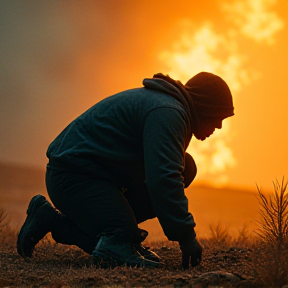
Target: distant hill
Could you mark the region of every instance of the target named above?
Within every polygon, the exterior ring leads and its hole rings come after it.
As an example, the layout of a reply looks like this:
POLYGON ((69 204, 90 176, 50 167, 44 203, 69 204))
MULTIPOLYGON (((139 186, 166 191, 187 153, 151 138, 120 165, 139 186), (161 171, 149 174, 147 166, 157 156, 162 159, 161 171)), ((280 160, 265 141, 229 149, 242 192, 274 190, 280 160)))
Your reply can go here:
POLYGON ((39 193, 47 195, 45 185, 45 170, 33 167, 26 166, 0 162, 0 206, 8 213, 7 217, 11 226, 15 227, 19 227, 21 223, 25 219, 25 215, 28 203, 31 197, 39 193))
MULTIPOLYGON (((185 192, 189 200, 189 211, 193 214, 196 224, 198 234, 204 236, 209 233, 209 225, 214 225, 219 222, 224 225, 229 226, 231 231, 235 233, 246 225, 250 232, 256 228, 255 218, 259 217, 259 208, 256 196, 258 191, 251 191, 233 187, 217 188, 207 185, 201 185, 193 183, 185 192)), ((45 167, 42 169, 0 162, 0 207, 4 208, 8 214, 10 224, 14 227, 19 228, 25 219, 26 208, 32 196, 39 193, 48 197, 45 186, 45 167)), ((152 219, 140 225, 143 229, 148 229, 152 239, 164 238, 164 235, 157 219, 152 219)))
POLYGON ((45 189, 45 167, 42 169, 28 166, 12 164, 10 163, 0 162, 0 189, 18 188, 29 189, 32 187, 34 188, 36 187, 41 189, 45 189))

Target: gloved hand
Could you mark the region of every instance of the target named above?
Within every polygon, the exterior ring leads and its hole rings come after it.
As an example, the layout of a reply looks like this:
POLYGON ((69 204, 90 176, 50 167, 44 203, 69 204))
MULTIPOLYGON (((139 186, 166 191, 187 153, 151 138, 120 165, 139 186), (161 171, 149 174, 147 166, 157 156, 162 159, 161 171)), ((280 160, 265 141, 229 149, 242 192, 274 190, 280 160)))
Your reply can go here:
POLYGON ((191 236, 186 239, 187 240, 181 241, 179 242, 180 248, 182 252, 182 267, 185 269, 189 269, 189 265, 191 262, 191 266, 194 267, 199 265, 201 261, 202 253, 202 248, 198 242, 195 237, 191 236))

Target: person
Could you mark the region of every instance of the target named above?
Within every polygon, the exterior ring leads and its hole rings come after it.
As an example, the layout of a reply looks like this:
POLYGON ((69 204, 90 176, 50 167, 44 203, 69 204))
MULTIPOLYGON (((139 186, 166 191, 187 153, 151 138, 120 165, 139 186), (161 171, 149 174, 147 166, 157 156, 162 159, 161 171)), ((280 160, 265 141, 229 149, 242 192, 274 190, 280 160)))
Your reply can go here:
POLYGON ((141 244, 147 236, 148 232, 139 228, 138 223, 157 217, 165 234, 169 240, 179 242, 182 255, 182 266, 186 269, 199 265, 201 261, 202 248, 196 238, 194 218, 188 210, 188 201, 184 191, 195 178, 197 170, 193 157, 185 152, 193 135, 199 140, 203 141, 212 134, 216 128, 221 129, 223 119, 234 115, 232 95, 226 82, 218 76, 207 72, 201 72, 192 77, 184 86, 181 82, 159 73, 143 80, 144 87, 127 90, 108 97, 97 103, 69 124, 48 147, 47 156, 49 160, 46 172, 46 183, 48 194, 54 207, 41 195, 34 196, 29 203, 26 219, 19 233, 17 241, 17 251, 23 257, 31 257, 36 244, 50 231, 55 242, 71 245, 76 245, 92 256, 95 264, 124 265, 142 267, 161 267, 161 257, 141 244))

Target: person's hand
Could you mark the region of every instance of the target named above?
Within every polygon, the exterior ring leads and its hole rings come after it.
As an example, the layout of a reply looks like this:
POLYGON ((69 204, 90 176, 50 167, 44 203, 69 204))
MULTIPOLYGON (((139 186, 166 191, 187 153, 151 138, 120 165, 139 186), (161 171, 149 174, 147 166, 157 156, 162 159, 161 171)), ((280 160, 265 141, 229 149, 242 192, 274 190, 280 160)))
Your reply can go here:
POLYGON ((195 238, 191 238, 184 241, 179 242, 180 248, 182 252, 182 267, 185 269, 189 269, 189 268, 190 262, 192 267, 198 266, 200 264, 202 255, 202 248, 198 242, 195 238))

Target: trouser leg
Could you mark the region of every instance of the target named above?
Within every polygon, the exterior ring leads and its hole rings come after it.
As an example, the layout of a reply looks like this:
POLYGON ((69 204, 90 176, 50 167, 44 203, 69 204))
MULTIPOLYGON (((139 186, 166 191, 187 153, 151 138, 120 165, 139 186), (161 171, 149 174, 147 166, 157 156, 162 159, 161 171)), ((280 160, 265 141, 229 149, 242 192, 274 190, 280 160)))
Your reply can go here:
MULTIPOLYGON (((101 232, 122 229, 121 237, 126 241, 132 241, 139 233, 137 224, 156 217, 156 215, 147 189, 144 184, 136 189, 126 191, 124 195, 117 189, 105 181, 96 180, 86 176, 50 168, 47 168, 46 181, 48 193, 53 203, 66 216, 59 214, 56 218, 52 233, 52 237, 59 243, 75 245, 87 252, 91 254, 97 242, 97 237, 101 232)), ((191 155, 186 152, 185 159, 185 169, 183 173, 185 188, 188 187, 195 177, 197 172, 197 168, 191 155)))
POLYGON ((52 233, 53 238, 60 243, 76 245, 89 253, 92 248, 97 241, 97 237, 100 233, 117 231, 117 237, 122 241, 133 242, 137 234, 138 230, 137 224, 132 210, 122 192, 106 181, 73 172, 69 172, 47 166, 46 181, 48 194, 54 205, 62 214, 55 223, 52 233))
POLYGON ((55 218, 53 226, 51 231, 52 237, 57 243, 65 244, 70 245, 75 245, 87 253, 91 255, 97 243, 97 237, 95 238, 88 235, 73 222, 67 217, 59 213, 55 218))
POLYGON ((136 221, 138 224, 145 221, 149 219, 152 219, 156 217, 156 214, 149 195, 146 185, 141 185, 143 186, 139 186, 135 189, 128 189, 124 194, 134 214, 136 221))

